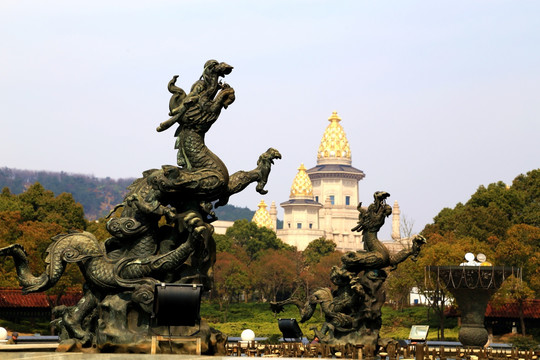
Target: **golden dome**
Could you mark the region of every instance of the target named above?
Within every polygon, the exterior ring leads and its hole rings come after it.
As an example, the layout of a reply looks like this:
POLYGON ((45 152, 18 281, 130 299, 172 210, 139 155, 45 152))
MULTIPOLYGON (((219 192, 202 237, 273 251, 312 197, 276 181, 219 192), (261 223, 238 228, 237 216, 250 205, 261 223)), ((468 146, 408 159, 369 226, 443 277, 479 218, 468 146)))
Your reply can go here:
POLYGON ((267 209, 266 210, 267 205, 265 204, 264 200, 260 200, 262 201, 258 204, 259 209, 255 212, 252 221, 260 227, 265 227, 271 229, 273 229, 273 223, 269 213, 267 209))
POLYGON ((328 119, 330 123, 327 127, 322 138, 317 155, 317 164, 327 163, 338 164, 342 164, 351 165, 351 153, 348 141, 344 129, 339 123, 341 119, 335 110, 328 119))
POLYGON ((302 163, 298 169, 298 172, 293 181, 291 188, 290 198, 313 198, 313 190, 311 181, 306 171, 304 164, 302 163))

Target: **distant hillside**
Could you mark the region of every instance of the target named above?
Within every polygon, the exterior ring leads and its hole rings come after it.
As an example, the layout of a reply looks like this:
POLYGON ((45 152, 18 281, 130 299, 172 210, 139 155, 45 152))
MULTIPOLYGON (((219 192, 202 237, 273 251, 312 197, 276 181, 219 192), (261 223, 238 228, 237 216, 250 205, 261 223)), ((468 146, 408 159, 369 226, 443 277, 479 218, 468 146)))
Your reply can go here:
POLYGON ((0 188, 8 187, 12 193, 17 194, 24 192, 26 188, 38 181, 45 188, 52 191, 57 195, 64 192, 71 193, 76 201, 82 204, 87 219, 92 220, 105 216, 114 206, 122 201, 126 192, 126 188, 133 182, 133 178, 115 180, 110 178, 97 178, 93 176, 77 174, 70 174, 63 172, 55 172, 12 169, 5 167, 0 169, 0 188))
MULTIPOLYGON (((241 219, 246 219, 251 221, 256 211, 250 209, 246 207, 237 207, 233 205, 228 204, 223 207, 220 207, 215 210, 216 215, 219 220, 233 221, 241 219)), ((277 229, 283 229, 283 220, 277 219, 277 229)))
MULTIPOLYGON (((13 194, 20 194, 31 185, 38 182, 45 188, 52 191, 57 195, 64 192, 71 193, 76 201, 82 204, 87 219, 94 220, 106 216, 115 205, 122 202, 127 187, 133 182, 134 178, 121 179, 97 178, 93 176, 60 172, 36 171, 5 168, 0 168, 0 190, 7 186, 13 194)), ((233 221, 241 219, 251 220, 255 212, 245 207, 237 207, 233 205, 227 205, 216 209, 216 214, 220 220, 226 220, 233 221)))
POLYGON ((255 212, 246 207, 237 207, 233 205, 228 204, 224 206, 215 209, 215 213, 219 220, 232 221, 242 219, 246 219, 250 221, 253 217, 255 212))

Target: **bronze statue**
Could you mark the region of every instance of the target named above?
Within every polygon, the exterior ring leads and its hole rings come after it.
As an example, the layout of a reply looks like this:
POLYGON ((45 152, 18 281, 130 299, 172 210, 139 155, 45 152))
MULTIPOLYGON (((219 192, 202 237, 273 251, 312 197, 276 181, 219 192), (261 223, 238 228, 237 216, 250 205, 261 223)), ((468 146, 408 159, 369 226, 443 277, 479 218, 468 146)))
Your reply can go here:
POLYGON ((341 259, 342 267, 334 266, 330 272, 330 279, 338 288, 333 291, 327 288, 316 289, 305 301, 293 298, 278 302, 271 302, 271 310, 276 313, 283 311, 283 307, 289 304, 296 305, 300 311, 301 317, 300 323, 311 319, 318 303, 325 316, 325 322, 320 330, 315 328, 314 332, 322 343, 341 345, 352 344, 360 344, 376 349, 382 342, 378 335, 381 327, 381 309, 385 299, 385 293, 382 286, 387 276, 385 268, 395 269, 398 264, 410 257, 415 260, 426 239, 417 234, 412 240, 412 249, 404 249, 396 254, 391 254, 383 243, 377 238, 377 233, 384 223, 386 217, 392 213, 391 207, 386 204, 386 200, 390 195, 385 192, 375 192, 374 201, 367 209, 358 204, 359 216, 358 225, 351 230, 362 232, 366 251, 348 252, 341 259))
MULTIPOLYGON (((0 255, 8 255, 14 259, 20 284, 25 293, 43 291, 54 286, 61 277, 68 263, 76 263, 85 277, 83 298, 73 307, 60 306, 53 310, 63 343, 75 346, 100 348, 111 344, 136 344, 149 334, 151 309, 155 283, 202 284, 207 292, 212 288, 213 276, 212 271, 216 252, 211 223, 217 219, 212 208, 227 204, 230 196, 246 188, 250 183, 257 182, 256 190, 263 194, 274 159, 281 159, 281 154, 271 147, 259 157, 256 168, 250 171, 239 171, 229 176, 227 166, 205 145, 205 135, 222 111, 235 101, 234 89, 219 80, 233 70, 231 65, 210 60, 205 64, 202 78, 194 83, 188 95, 176 85, 177 75, 167 84, 172 96, 169 102, 170 119, 160 124, 156 131, 162 131, 176 124, 180 125, 176 131, 177 166, 164 165, 159 169, 150 169, 130 185, 123 202, 112 209, 106 228, 112 237, 101 243, 90 233, 76 231, 55 236, 46 253, 46 271, 38 277, 31 274, 26 253, 21 245, 16 244, 0 249, 0 255)), ((200 333, 203 338, 203 351, 214 353, 217 332, 201 322, 200 333)))

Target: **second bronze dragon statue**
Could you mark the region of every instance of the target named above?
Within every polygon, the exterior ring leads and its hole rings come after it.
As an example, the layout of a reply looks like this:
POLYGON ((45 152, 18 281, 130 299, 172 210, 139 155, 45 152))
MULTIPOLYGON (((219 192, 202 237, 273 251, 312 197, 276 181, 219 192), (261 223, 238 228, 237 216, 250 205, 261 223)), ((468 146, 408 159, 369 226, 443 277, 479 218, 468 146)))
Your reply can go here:
MULTIPOLYGON (((46 271, 38 276, 33 276, 24 248, 16 243, 0 250, 0 255, 11 256, 15 263, 19 281, 25 293, 44 291, 54 286, 61 277, 68 263, 77 264, 85 279, 83 298, 75 306, 54 308, 56 319, 54 323, 59 330, 62 342, 81 348, 88 347, 98 348, 112 344, 125 346, 141 342, 149 333, 151 311, 156 283, 202 284, 206 291, 212 288, 213 275, 212 271, 216 253, 212 223, 216 218, 213 207, 226 205, 230 196, 244 189, 251 183, 257 182, 256 190, 263 195, 267 192, 264 188, 274 161, 282 156, 272 147, 261 155, 252 171, 239 171, 230 175, 226 166, 205 144, 205 135, 219 116, 235 99, 234 89, 219 79, 232 72, 232 66, 212 59, 205 63, 202 77, 194 83, 189 94, 175 85, 177 75, 169 83, 168 88, 172 95, 169 105, 170 119, 160 124, 156 131, 163 131, 175 124, 179 124, 176 133, 177 165, 165 165, 158 169, 147 170, 129 186, 124 201, 111 210, 107 227, 111 237, 102 243, 89 232, 74 231, 56 236, 46 251, 46 271)), ((199 333, 203 340, 203 353, 216 353, 216 344, 219 333, 201 323, 199 333)))
POLYGON ((410 249, 404 249, 397 253, 391 254, 384 244, 378 239, 377 234, 384 223, 386 217, 392 213, 392 209, 385 201, 390 195, 386 192, 379 191, 374 194, 374 202, 366 209, 362 207, 362 203, 358 204, 359 216, 358 225, 351 230, 362 232, 365 251, 348 252, 341 257, 341 267, 335 266, 330 270, 330 279, 337 289, 321 288, 316 290, 305 300, 293 298, 278 302, 271 302, 271 309, 275 314, 283 311, 285 305, 296 305, 300 311, 301 318, 300 322, 310 320, 318 304, 324 314, 325 321, 321 329, 314 328, 315 335, 322 343, 334 345, 360 344, 375 350, 384 343, 379 337, 379 331, 382 325, 381 316, 381 308, 385 301, 385 292, 382 286, 388 276, 384 268, 395 269, 398 264, 410 257, 415 260, 426 241, 424 237, 417 235, 412 238, 412 245, 410 249))

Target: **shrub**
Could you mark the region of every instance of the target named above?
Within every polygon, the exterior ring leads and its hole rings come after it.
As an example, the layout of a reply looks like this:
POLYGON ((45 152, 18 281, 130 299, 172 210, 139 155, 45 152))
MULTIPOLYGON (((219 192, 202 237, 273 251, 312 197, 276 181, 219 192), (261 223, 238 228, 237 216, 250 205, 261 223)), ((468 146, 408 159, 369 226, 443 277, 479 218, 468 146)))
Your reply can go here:
POLYGON ((517 348, 520 350, 533 350, 538 349, 539 345, 540 345, 538 341, 537 341, 531 336, 515 335, 510 338, 509 341, 512 345, 512 346, 517 348))

